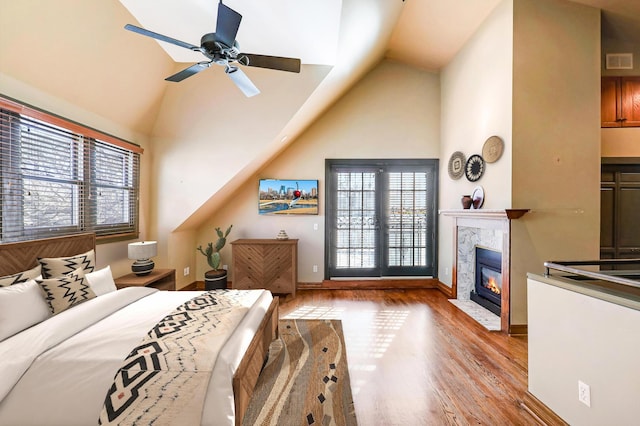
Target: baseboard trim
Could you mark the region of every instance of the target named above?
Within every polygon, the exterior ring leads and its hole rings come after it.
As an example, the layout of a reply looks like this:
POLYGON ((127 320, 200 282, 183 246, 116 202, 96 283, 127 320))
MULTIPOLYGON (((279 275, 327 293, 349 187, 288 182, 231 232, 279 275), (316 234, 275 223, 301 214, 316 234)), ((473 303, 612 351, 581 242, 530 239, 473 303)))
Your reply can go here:
POLYGON ((445 284, 439 281, 438 280, 437 287, 446 297, 450 299, 453 298, 453 289, 445 284))
POLYGON ((528 325, 526 324, 513 324, 509 326, 509 334, 512 335, 528 335, 528 325))
POLYGON ((570 426, 564 420, 528 391, 525 392, 521 406, 534 417, 543 425, 548 426, 570 426))
POLYGON ((341 281, 343 280, 325 280, 319 283, 303 283, 299 282, 296 287, 297 290, 330 289, 331 290, 354 290, 359 289, 376 290, 399 289, 437 289, 439 281, 436 279, 426 278, 424 279, 393 279, 341 281))

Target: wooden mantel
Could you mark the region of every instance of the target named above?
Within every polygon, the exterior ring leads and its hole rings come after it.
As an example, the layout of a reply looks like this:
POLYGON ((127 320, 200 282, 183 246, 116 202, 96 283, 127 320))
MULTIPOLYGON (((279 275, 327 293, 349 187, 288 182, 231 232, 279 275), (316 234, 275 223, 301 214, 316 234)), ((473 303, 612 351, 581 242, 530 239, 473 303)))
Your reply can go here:
POLYGON ((453 234, 454 240, 453 244, 452 287, 452 296, 457 299, 458 287, 457 267, 458 261, 458 227, 464 226, 478 228, 497 229, 502 231, 502 282, 503 286, 501 294, 502 301, 501 306, 501 331, 511 332, 510 321, 510 274, 511 252, 511 220, 518 219, 525 215, 531 209, 454 209, 450 210, 440 210, 439 214, 443 216, 448 216, 453 218, 453 234))
POLYGON ((502 218, 506 218, 511 220, 518 219, 531 210, 529 209, 454 209, 450 210, 439 210, 439 214, 447 216, 460 217, 489 218, 499 219, 502 218))

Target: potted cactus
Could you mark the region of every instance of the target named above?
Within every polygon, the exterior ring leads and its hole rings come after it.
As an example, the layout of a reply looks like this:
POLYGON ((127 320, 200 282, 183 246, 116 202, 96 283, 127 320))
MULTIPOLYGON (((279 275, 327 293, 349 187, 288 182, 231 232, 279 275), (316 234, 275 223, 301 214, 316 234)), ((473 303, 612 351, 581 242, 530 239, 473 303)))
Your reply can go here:
POLYGON ((209 242, 205 250, 200 246, 196 249, 199 251, 206 257, 209 265, 212 269, 205 273, 205 290, 219 289, 223 289, 227 287, 227 271, 224 269, 219 269, 221 261, 220 250, 226 245, 226 238, 229 234, 233 225, 230 225, 224 233, 222 231, 219 227, 215 228, 218 239, 215 243, 209 242))

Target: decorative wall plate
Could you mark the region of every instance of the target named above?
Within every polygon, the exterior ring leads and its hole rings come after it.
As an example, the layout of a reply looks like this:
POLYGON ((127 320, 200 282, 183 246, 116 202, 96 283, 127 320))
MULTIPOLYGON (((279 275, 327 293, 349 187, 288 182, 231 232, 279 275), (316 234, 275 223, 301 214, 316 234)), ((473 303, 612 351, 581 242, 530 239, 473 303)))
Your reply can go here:
POLYGON ((448 167, 448 171, 450 178, 456 180, 462 177, 465 172, 465 168, 466 160, 465 155, 459 151, 455 151, 451 156, 449 160, 448 167))
POLYGON ((471 196, 472 200, 471 209, 479 209, 482 207, 484 200, 484 190, 482 186, 478 186, 474 188, 474 189, 471 196))
POLYGON ((484 171, 485 165, 484 159, 480 155, 474 154, 467 160, 465 167, 465 173, 466 177, 469 181, 474 182, 480 179, 484 171))
POLYGON ((486 141, 483 146, 482 152, 482 156, 487 163, 492 163, 497 161, 501 156, 503 152, 504 148, 504 142, 500 137, 496 136, 490 136, 486 141))

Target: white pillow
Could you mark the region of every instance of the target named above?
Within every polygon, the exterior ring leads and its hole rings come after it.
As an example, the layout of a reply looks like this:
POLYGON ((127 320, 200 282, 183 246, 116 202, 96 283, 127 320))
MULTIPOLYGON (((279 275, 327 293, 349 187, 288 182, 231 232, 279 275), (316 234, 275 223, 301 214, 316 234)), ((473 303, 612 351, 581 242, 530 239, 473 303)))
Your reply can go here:
POLYGON ((50 317, 51 313, 43 294, 35 280, 30 280, 26 282, 17 284, 6 287, 0 288, 0 341, 1 341, 21 331, 50 317))
POLYGON ((89 273, 85 273, 85 279, 88 281, 89 285, 96 295, 96 296, 100 296, 117 290, 111 271, 110 266, 106 266, 105 268, 89 273))

